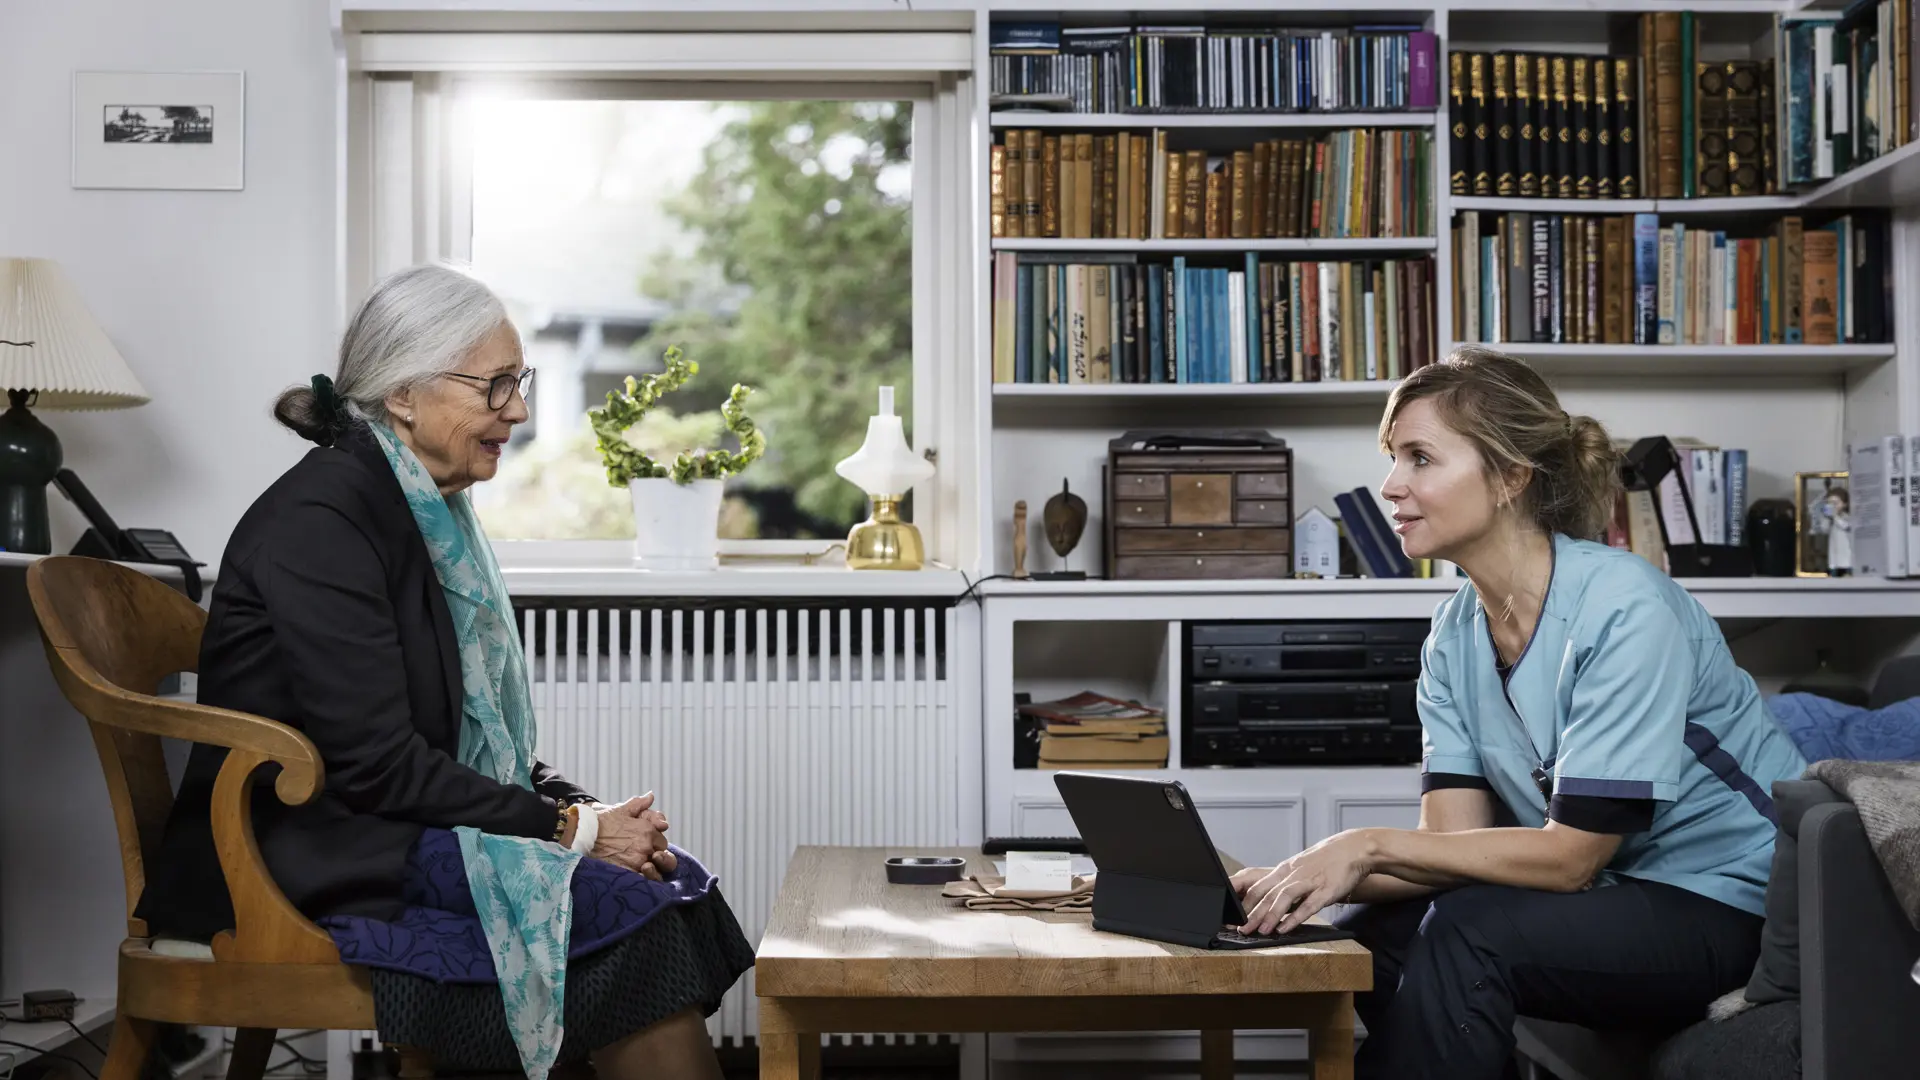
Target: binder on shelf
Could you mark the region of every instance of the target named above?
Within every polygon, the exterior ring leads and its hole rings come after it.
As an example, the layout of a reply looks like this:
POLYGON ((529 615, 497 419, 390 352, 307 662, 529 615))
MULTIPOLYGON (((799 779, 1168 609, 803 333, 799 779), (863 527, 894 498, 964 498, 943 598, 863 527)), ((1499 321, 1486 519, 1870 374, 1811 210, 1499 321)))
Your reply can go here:
MULTIPOLYGON (((1733 577, 1752 576, 1752 557, 1744 545, 1699 543, 1697 539, 1703 534, 1689 485, 1683 481, 1678 485, 1693 543, 1677 544, 1672 542, 1664 515, 1655 515, 1667 556, 1669 573, 1676 577, 1733 577)), ((1654 492, 1667 476, 1683 467, 1672 441, 1664 436, 1650 436, 1636 441, 1626 452, 1621 465, 1621 481, 1628 492, 1654 492)))

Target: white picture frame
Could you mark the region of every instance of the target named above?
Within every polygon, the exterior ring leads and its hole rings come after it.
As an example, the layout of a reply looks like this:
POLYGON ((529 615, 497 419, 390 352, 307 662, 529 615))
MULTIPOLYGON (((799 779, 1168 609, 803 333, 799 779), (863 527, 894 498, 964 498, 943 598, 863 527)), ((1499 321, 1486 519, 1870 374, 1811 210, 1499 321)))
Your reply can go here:
POLYGON ((76 71, 72 81, 72 188, 167 190, 244 190, 245 93, 243 72, 191 72, 173 73, 76 71))

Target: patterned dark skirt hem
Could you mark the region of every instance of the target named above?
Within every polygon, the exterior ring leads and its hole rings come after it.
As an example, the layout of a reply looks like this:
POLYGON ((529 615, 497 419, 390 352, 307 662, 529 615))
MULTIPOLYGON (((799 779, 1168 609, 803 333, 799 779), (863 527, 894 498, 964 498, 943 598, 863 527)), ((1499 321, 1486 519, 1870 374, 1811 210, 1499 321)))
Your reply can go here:
MULTIPOLYGON (((690 1007, 710 1017, 729 988, 754 964, 754 950, 716 886, 703 900, 663 910, 632 934, 595 953, 571 960, 567 974, 564 1037, 559 1060, 570 1063, 690 1007)), ((371 971, 377 1028, 382 1041, 427 1052, 439 1068, 484 1071, 520 1071, 520 1060, 507 1027, 498 984, 450 984, 378 967, 371 971)))

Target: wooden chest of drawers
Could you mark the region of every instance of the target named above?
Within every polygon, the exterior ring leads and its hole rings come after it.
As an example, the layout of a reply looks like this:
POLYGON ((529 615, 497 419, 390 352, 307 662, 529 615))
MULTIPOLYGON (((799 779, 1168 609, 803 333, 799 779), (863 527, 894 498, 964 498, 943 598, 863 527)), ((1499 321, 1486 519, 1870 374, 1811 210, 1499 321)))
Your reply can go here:
POLYGON ((1106 575, 1113 579, 1279 578, 1292 576, 1292 495, 1291 454, 1283 441, 1260 432, 1236 445, 1141 449, 1142 438, 1133 433, 1111 443, 1103 491, 1106 575))

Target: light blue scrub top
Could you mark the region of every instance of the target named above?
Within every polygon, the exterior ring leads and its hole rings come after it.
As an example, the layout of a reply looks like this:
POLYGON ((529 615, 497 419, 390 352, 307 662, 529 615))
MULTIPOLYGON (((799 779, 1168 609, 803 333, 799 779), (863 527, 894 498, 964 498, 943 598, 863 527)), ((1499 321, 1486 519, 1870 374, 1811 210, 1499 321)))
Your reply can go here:
POLYGON ((1555 794, 1656 800, 1649 830, 1626 837, 1597 884, 1610 884, 1623 877, 1665 882, 1761 915, 1777 822, 1770 794, 1775 780, 1799 778, 1807 765, 1792 742, 1768 715, 1753 679, 1734 663, 1717 624, 1685 589, 1637 554, 1556 534, 1552 575, 1538 627, 1503 688, 1483 607, 1470 584, 1439 605, 1425 644, 1417 697, 1424 738, 1423 772, 1482 776, 1523 826, 1542 827, 1548 808, 1532 773, 1537 765, 1552 773, 1555 794))

